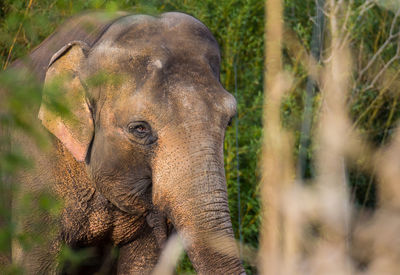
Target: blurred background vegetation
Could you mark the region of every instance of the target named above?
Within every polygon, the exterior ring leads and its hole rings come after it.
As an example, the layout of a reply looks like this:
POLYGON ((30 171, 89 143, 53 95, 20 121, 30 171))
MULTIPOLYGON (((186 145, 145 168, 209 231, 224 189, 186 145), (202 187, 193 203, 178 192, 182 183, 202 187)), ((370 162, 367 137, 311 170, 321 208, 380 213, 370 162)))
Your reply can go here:
MULTIPOLYGON (((0 120, 2 132, 0 143, 2 149, 0 157, 0 174, 2 182, 0 186, 0 213, 3 217, 0 221, 0 253, 9 250, 9 242, 14 233, 14 228, 10 220, 10 209, 9 195, 14 184, 8 179, 20 168, 31 165, 17 150, 10 151, 8 136, 4 134, 9 125, 17 126, 35 136, 40 144, 40 137, 30 126, 29 120, 35 119, 26 109, 40 100, 40 92, 30 79, 20 79, 4 70, 15 60, 31 51, 69 17, 82 11, 99 9, 111 11, 124 10, 136 13, 157 14, 168 11, 181 11, 195 16, 208 26, 219 43, 222 54, 221 81, 225 88, 236 96, 238 104, 238 116, 226 133, 225 148, 225 162, 231 213, 236 238, 253 248, 258 248, 261 217, 259 197, 259 184, 260 177, 258 163, 261 152, 262 134, 264 23, 264 1, 254 0, 164 0, 121 0, 117 1, 95 0, 2 0, 0 4, 0 64, 3 71, 0 76, 0 88, 14 92, 0 95, 0 120)), ((353 0, 347 2, 342 18, 351 48, 354 66, 353 86, 347 100, 350 113, 355 126, 361 130, 363 135, 377 146, 384 144, 390 137, 400 115, 397 91, 400 87, 399 42, 399 20, 396 21, 397 1, 377 1, 353 0)), ((284 0, 285 40, 290 41, 284 48, 284 68, 295 76, 295 83, 283 101, 281 112, 284 126, 293 133, 295 146, 294 157, 298 156, 307 80, 306 65, 299 54, 303 51, 309 52, 316 12, 314 0, 284 0)), ((376 193, 373 171, 363 171, 358 168, 348 167, 348 176, 354 205, 359 209, 367 208, 374 209, 376 193)), ((306 178, 313 178, 313 144, 306 148, 307 165, 306 178)), ((193 271, 190 263, 185 257, 178 266, 178 273, 193 271)), ((58 204, 44 199, 40 206, 49 211, 58 204)), ((313 97, 313 108, 318 111, 320 98, 317 91, 313 97)), ((257 269, 244 262, 249 274, 255 274, 257 269)), ((322 59, 326 49, 322 43, 322 59)), ((17 272, 17 269, 7 269, 7 272, 17 272)))

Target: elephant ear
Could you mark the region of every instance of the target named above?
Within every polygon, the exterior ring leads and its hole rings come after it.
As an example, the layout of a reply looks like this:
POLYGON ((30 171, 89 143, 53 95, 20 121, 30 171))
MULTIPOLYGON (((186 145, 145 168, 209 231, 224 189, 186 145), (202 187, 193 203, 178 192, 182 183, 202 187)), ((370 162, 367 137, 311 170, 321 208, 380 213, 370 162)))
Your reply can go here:
POLYGON ((94 124, 91 111, 86 96, 86 92, 80 77, 81 68, 86 58, 86 54, 89 48, 87 44, 79 41, 75 41, 66 45, 52 56, 45 78, 42 100, 38 116, 44 126, 55 136, 59 139, 74 157, 78 161, 84 161, 90 145, 94 132, 94 124))

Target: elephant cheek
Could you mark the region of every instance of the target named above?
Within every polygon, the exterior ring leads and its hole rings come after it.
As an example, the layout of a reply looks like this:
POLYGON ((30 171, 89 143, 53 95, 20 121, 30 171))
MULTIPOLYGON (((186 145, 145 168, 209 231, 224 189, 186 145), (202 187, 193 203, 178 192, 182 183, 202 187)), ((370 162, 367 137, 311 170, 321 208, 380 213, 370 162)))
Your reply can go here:
MULTIPOLYGON (((94 141, 90 164, 88 167, 89 173, 96 186, 96 190, 109 201, 121 210, 128 213, 138 215, 142 215, 146 210, 150 208, 151 202, 151 173, 146 160, 139 161, 132 152, 132 148, 116 138, 112 139, 100 130, 94 141)), ((141 156, 142 151, 137 154, 141 156)))

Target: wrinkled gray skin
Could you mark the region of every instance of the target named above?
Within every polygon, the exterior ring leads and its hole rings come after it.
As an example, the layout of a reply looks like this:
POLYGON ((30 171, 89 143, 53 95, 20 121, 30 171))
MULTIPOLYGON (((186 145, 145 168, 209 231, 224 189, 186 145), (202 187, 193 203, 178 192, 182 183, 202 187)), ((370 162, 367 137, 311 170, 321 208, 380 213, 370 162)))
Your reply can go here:
MULTIPOLYGON (((158 17, 119 14, 105 19, 98 14, 88 14, 72 19, 34 50, 27 62, 17 61, 14 68, 26 67, 45 85, 60 76, 64 76, 66 91, 62 98, 70 108, 75 121, 51 110, 43 103, 38 113, 42 124, 53 136, 53 149, 45 153, 30 148, 31 157, 35 159, 37 170, 21 174, 25 192, 34 192, 50 186, 50 191, 65 201, 62 213, 55 221, 61 227, 50 238, 46 248, 37 247, 24 253, 16 244, 13 248, 13 258, 25 266, 29 273, 40 274, 60 272, 54 260, 63 242, 73 248, 95 247, 99 255, 108 254, 102 250, 113 244, 121 248, 116 269, 119 274, 147 274, 154 268, 167 237, 173 228, 185 239, 187 252, 197 272, 201 274, 241 274, 243 270, 235 249, 228 255, 218 251, 211 245, 222 238, 233 237, 228 205, 223 158, 223 144, 225 128, 236 111, 236 101, 221 85, 219 79, 220 54, 216 40, 205 26, 193 17, 179 13, 166 13, 158 17), (118 81, 94 87, 88 84, 90 78, 100 72, 117 77, 118 81)), ((19 222, 20 231, 29 230, 29 222, 19 222)))

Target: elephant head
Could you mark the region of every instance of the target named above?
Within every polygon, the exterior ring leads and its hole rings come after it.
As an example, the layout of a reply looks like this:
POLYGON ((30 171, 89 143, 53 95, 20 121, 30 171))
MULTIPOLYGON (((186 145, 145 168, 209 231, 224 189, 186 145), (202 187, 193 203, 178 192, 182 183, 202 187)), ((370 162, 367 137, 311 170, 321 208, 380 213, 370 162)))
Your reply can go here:
POLYGON ((60 96, 70 111, 69 115, 58 112, 45 103, 51 96, 45 93, 39 115, 44 126, 59 139, 77 161, 86 163, 87 170, 97 189, 102 195, 121 210, 131 214, 145 217, 155 209, 167 216, 177 231, 185 240, 187 252, 197 272, 212 274, 238 274, 244 271, 236 254, 225 255, 209 243, 219 236, 233 237, 229 211, 223 157, 223 145, 225 129, 237 110, 234 97, 223 88, 219 80, 220 53, 216 40, 207 28, 199 21, 191 16, 179 13, 166 13, 158 17, 138 15, 126 16, 113 23, 93 45, 89 46, 81 41, 74 41, 61 48, 52 58, 46 74, 46 85, 55 79, 62 78, 65 86, 60 96), (106 80, 99 85, 93 85, 94 79, 101 74, 106 80))

